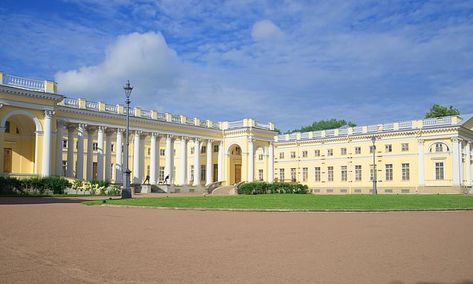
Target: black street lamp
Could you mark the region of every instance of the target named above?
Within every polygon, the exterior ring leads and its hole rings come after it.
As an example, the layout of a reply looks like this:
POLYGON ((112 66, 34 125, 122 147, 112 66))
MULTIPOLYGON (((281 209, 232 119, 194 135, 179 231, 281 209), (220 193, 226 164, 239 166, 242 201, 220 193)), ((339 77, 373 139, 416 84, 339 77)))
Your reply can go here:
POLYGON ((372 189, 372 194, 376 195, 377 193, 377 176, 376 157, 376 138, 377 140, 376 136, 372 136, 371 138, 372 144, 373 142, 372 148, 373 146, 373 173, 372 184, 373 182, 372 189))
POLYGON ((126 146, 124 150, 124 164, 125 162, 124 169, 124 183, 122 193, 122 198, 132 198, 132 194, 130 186, 130 175, 131 171, 129 169, 129 153, 128 155, 129 147, 129 120, 130 100, 130 96, 133 89, 133 88, 128 80, 126 84, 123 88, 125 92, 126 98, 126 132, 125 136, 126 146))

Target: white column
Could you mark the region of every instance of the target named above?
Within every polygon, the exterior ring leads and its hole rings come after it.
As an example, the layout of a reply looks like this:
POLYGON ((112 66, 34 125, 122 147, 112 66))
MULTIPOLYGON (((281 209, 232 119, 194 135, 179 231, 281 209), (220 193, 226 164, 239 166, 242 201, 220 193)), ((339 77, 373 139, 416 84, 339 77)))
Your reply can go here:
POLYGON ((141 177, 140 164, 140 151, 141 145, 140 147, 141 137, 142 131, 135 131, 134 137, 134 141, 133 162, 133 183, 136 184, 140 184, 142 179, 141 177))
POLYGON ((471 148, 470 141, 466 141, 464 152, 465 152, 465 169, 466 173, 465 177, 466 181, 466 186, 470 186, 472 185, 471 172, 471 148))
POLYGON ((248 182, 253 182, 254 178, 254 147, 253 138, 251 137, 249 137, 248 144, 248 179, 247 177, 248 182))
POLYGON ((453 143, 452 145, 453 165, 453 185, 455 186, 459 186, 460 184, 460 142, 457 137, 452 139, 453 143))
POLYGON ((187 138, 185 137, 181 137, 180 144, 180 157, 179 174, 180 172, 179 179, 179 185, 186 185, 187 183, 187 138))
POLYGON ((425 178, 424 157, 424 140, 420 139, 422 140, 418 140, 418 185, 420 186, 424 186, 425 182, 425 178))
POLYGON ((105 142, 105 180, 110 181, 112 176, 111 159, 111 133, 109 132, 106 133, 105 142))
POLYGON ((47 110, 43 113, 45 113, 44 119, 43 138, 43 148, 42 171, 42 176, 50 176, 51 174, 51 146, 52 124, 52 119, 53 111, 47 110))
POLYGON ((200 185, 200 141, 197 137, 194 141, 194 176, 193 185, 196 186, 200 185))
POLYGON ((213 178, 212 159, 212 152, 213 154, 212 143, 213 141, 209 139, 208 141, 207 139, 207 143, 206 150, 207 148, 206 157, 206 185, 208 185, 212 183, 213 182, 213 178))
POLYGON ((165 169, 164 173, 165 179, 168 175, 169 176, 168 183, 172 184, 174 177, 172 176, 173 172, 173 156, 174 152, 173 145, 173 139, 171 135, 167 135, 166 138, 165 158, 165 169))
POLYGON ((84 140, 85 124, 79 124, 77 136, 77 162, 76 167, 77 165, 76 171, 76 175, 78 179, 84 179, 84 140))
POLYGON ((118 128, 116 132, 116 136, 115 155, 115 182, 117 183, 121 183, 123 178, 122 168, 123 164, 123 129, 118 128))
POLYGON ((64 122, 59 120, 57 121, 56 142, 56 175, 58 176, 62 176, 64 175, 63 170, 63 165, 62 161, 63 153, 63 142, 64 126, 64 122))
POLYGON ((68 133, 67 160, 67 167, 66 171, 67 177, 74 177, 73 173, 74 165, 74 127, 69 125, 67 129, 68 129, 68 133))
POLYGON ((270 182, 270 183, 274 181, 274 148, 273 143, 270 143, 268 149, 268 182, 270 182))
POLYGON ((220 142, 218 147, 218 181, 223 181, 223 173, 224 155, 223 142, 220 142))
POLYGON ((102 181, 104 178, 104 132, 106 128, 107 127, 99 126, 97 136, 97 145, 98 143, 97 152, 97 180, 102 181))
POLYGON ((150 141, 151 139, 150 159, 150 184, 156 184, 157 182, 157 178, 156 159, 157 155, 156 150, 156 142, 158 134, 153 132, 154 133, 151 133, 150 141))
POLYGON ((87 176, 87 180, 92 181, 93 179, 93 155, 94 157, 93 148, 93 141, 94 129, 90 128, 89 128, 87 132, 87 176))

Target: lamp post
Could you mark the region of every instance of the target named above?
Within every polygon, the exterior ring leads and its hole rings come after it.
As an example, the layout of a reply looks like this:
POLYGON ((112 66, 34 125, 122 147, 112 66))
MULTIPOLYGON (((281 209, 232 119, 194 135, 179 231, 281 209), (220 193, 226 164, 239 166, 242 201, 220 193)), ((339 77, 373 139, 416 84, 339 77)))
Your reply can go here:
POLYGON ((378 139, 374 136, 371 137, 371 138, 373 150, 373 175, 372 184, 373 182, 372 189, 372 194, 376 195, 377 193, 377 177, 376 158, 376 139, 378 139))
POLYGON ((124 150, 124 179, 124 183, 122 193, 122 198, 132 198, 132 194, 130 186, 130 175, 131 171, 129 169, 129 133, 129 121, 130 97, 133 88, 128 80, 124 87, 123 87, 125 92, 126 98, 126 131, 125 136, 126 146, 124 150))

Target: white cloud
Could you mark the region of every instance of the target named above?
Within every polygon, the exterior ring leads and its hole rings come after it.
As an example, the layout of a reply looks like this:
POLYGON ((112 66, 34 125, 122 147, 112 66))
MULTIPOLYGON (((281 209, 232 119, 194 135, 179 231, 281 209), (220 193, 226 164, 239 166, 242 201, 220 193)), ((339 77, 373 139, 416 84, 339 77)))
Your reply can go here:
POLYGON ((262 41, 278 39, 282 38, 284 34, 283 33, 280 28, 271 21, 269 20, 262 20, 257 22, 253 25, 251 33, 252 37, 255 41, 262 41))
POLYGON ((132 33, 127 35, 119 36, 115 42, 106 50, 104 61, 97 65, 81 67, 77 70, 72 70, 64 72, 58 72, 55 76, 56 80, 59 84, 60 92, 68 95, 107 99, 112 99, 116 96, 118 92, 122 92, 121 88, 124 82, 129 79, 134 85, 138 86, 134 91, 135 95, 147 96, 156 94, 160 90, 173 89, 177 83, 180 71, 181 64, 174 50, 169 48, 164 38, 160 33, 149 32, 144 34, 136 33, 132 33))

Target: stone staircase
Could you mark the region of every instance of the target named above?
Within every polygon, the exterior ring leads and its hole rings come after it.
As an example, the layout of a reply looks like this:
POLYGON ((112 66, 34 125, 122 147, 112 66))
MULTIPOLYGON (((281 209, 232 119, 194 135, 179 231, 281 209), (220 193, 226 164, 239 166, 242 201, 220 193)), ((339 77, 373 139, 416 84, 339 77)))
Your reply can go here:
POLYGON ((214 195, 236 195, 237 193, 235 186, 231 185, 227 186, 221 186, 213 190, 211 194, 214 195))

